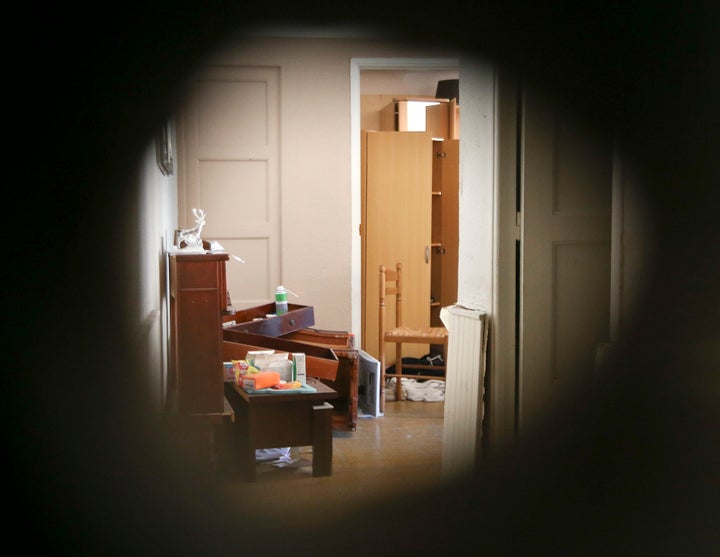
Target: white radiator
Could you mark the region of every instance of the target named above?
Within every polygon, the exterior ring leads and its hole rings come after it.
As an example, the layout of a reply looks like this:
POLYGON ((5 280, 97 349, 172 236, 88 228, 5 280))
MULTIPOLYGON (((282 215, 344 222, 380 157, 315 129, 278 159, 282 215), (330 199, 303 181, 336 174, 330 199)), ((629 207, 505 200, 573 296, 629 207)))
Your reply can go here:
POLYGON ((472 310, 456 305, 441 309, 441 319, 449 332, 447 362, 442 461, 442 479, 450 480, 473 475, 480 458, 482 426, 484 411, 483 400, 487 337, 486 314, 479 310, 472 310))

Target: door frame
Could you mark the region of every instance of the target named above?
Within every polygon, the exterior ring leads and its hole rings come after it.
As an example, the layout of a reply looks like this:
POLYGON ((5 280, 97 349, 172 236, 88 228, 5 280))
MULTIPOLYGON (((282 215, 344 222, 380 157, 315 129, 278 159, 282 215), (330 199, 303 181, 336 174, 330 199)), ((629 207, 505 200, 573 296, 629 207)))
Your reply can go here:
MULTIPOLYGON (((521 236, 521 208, 517 202, 520 186, 518 179, 522 161, 518 155, 519 76, 496 65, 482 61, 449 59, 353 58, 351 62, 351 173, 353 230, 358 231, 352 240, 352 316, 353 330, 361 330, 361 299, 362 271, 360 227, 361 222, 360 143, 360 70, 365 69, 459 69, 461 76, 460 93, 465 98, 483 97, 478 99, 477 114, 467 114, 463 121, 463 136, 467 143, 460 153, 460 202, 491 204, 491 247, 486 259, 490 268, 478 275, 476 269, 459 264, 459 304, 487 311, 488 340, 487 387, 481 451, 482 459, 504 456, 516 448, 519 406, 518 378, 520 373, 517 350, 519 308, 517 267, 518 261, 517 249, 521 236), (481 157, 491 168, 482 171, 483 176, 476 176, 478 169, 468 160, 463 161, 463 153, 472 160, 476 154, 474 142, 491 151, 481 157), (472 285, 477 282, 482 283, 478 290, 472 285)), ((460 261, 469 250, 463 250, 463 242, 470 242, 473 238, 463 238, 462 208, 460 214, 460 261)), ((617 294, 618 283, 614 279, 611 284, 611 300, 617 294)), ((614 218, 612 227, 614 239, 619 232, 614 218)), ((617 273, 617 260, 611 262, 611 273, 617 273)), ((615 311, 611 310, 611 321, 616 321, 615 311)), ((614 191, 613 204, 618 192, 614 191)))
MULTIPOLYGON (((461 65, 458 58, 351 58, 350 64, 351 157, 351 228, 354 232, 351 243, 351 330, 358 332, 362 331, 362 245, 360 233, 362 204, 361 191, 361 70, 426 70, 430 71, 447 70, 458 70, 461 65)), ((362 336, 356 333, 356 344, 362 346, 362 336)))
MULTIPOLYGON (((463 137, 467 140, 488 146, 490 151, 482 157, 491 167, 480 177, 472 175, 476 168, 463 162, 463 151, 473 158, 475 151, 461 141, 460 160, 460 205, 465 195, 472 203, 490 203, 492 245, 488 261, 489 269, 482 273, 482 292, 472 292, 462 300, 459 283, 458 302, 487 312, 489 330, 487 371, 488 389, 480 451, 483 461, 487 456, 502 455, 513 449, 515 444, 517 407, 516 380, 516 280, 515 271, 516 255, 515 240, 520 233, 516 217, 517 155, 516 137, 517 107, 517 76, 506 74, 487 61, 448 59, 400 58, 352 58, 350 62, 352 230, 358 231, 352 239, 351 273, 353 330, 361 331, 362 291, 361 225, 360 71, 364 69, 458 69, 460 74, 460 93, 465 98, 476 98, 481 90, 484 95, 471 118, 463 118, 463 137), (463 192, 463 183, 471 189, 478 187, 481 191, 463 192)), ((460 261, 463 256, 462 209, 460 213, 459 280, 462 272, 460 261)), ((472 275, 464 278, 473 284, 479 277, 472 275)))

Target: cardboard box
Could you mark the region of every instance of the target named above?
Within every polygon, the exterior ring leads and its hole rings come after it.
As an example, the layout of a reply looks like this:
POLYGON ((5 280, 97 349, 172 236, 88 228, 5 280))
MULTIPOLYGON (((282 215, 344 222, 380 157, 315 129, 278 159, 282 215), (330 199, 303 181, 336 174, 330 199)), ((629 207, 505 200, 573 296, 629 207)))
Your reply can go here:
POLYGON ((234 366, 232 361, 223 361, 224 377, 225 382, 231 382, 235 380, 234 366))
POLYGON ((307 383, 306 363, 306 357, 304 353, 293 353, 293 379, 302 383, 305 384, 307 383))

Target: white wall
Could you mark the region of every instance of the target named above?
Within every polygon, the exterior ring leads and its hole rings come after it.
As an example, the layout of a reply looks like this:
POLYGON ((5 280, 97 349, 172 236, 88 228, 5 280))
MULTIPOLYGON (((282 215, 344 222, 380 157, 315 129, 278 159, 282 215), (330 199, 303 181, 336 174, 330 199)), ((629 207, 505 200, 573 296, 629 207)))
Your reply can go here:
POLYGON ((460 95, 462 102, 460 154, 459 236, 458 285, 458 303, 470 309, 476 309, 488 312, 492 311, 493 281, 493 255, 495 220, 495 117, 495 76, 492 64, 475 58, 461 60, 460 95))
MULTIPOLYGON (((156 162, 155 142, 151 141, 147 146, 139 163, 140 185, 138 201, 139 221, 139 237, 137 263, 141 285, 137 301, 139 344, 147 349, 143 353, 147 367, 148 391, 151 397, 151 405, 158 410, 162 408, 165 394, 168 349, 168 305, 164 297, 167 293, 165 263, 167 246, 172 244, 174 231, 177 226, 177 182, 176 173, 167 176, 162 174, 156 162)), ((173 132, 171 142, 175 145, 173 132)))
POLYGON ((400 96, 407 95, 430 97, 435 97, 438 81, 459 78, 458 71, 452 70, 363 70, 361 74, 361 94, 396 95, 400 96))
POLYGON ((330 329, 354 330, 351 302, 358 292, 353 292, 352 271, 353 243, 359 233, 352 220, 353 197, 352 176, 350 69, 351 57, 381 57, 436 58, 450 55, 437 50, 369 40, 254 37, 228 44, 208 58, 208 62, 234 65, 279 67, 281 76, 280 108, 281 160, 281 227, 282 233, 281 275, 285 286, 302 296, 298 303, 314 306, 316 327, 330 329))

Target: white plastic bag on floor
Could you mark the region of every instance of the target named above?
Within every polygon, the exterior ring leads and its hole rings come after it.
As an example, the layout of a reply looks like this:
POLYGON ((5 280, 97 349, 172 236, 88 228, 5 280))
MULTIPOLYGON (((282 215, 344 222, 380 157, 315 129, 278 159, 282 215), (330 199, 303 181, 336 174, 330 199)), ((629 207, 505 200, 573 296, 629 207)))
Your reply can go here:
POLYGON ((408 380, 406 381, 413 381, 404 386, 407 392, 407 399, 413 401, 419 401, 432 402, 443 401, 445 397, 445 382, 438 380, 427 380, 422 382, 418 382, 414 380, 408 380))
MULTIPOLYGON (((445 381, 429 379, 420 382, 414 379, 402 378, 401 383, 401 400, 435 402, 445 400, 445 381)), ((396 378, 391 378, 386 382, 385 393, 386 401, 392 401, 396 400, 395 393, 396 378)))
POLYGON ((270 461, 274 461, 273 464, 284 463, 291 463, 292 461, 290 454, 290 447, 286 447, 282 448, 256 449, 256 461, 266 462, 270 461))

